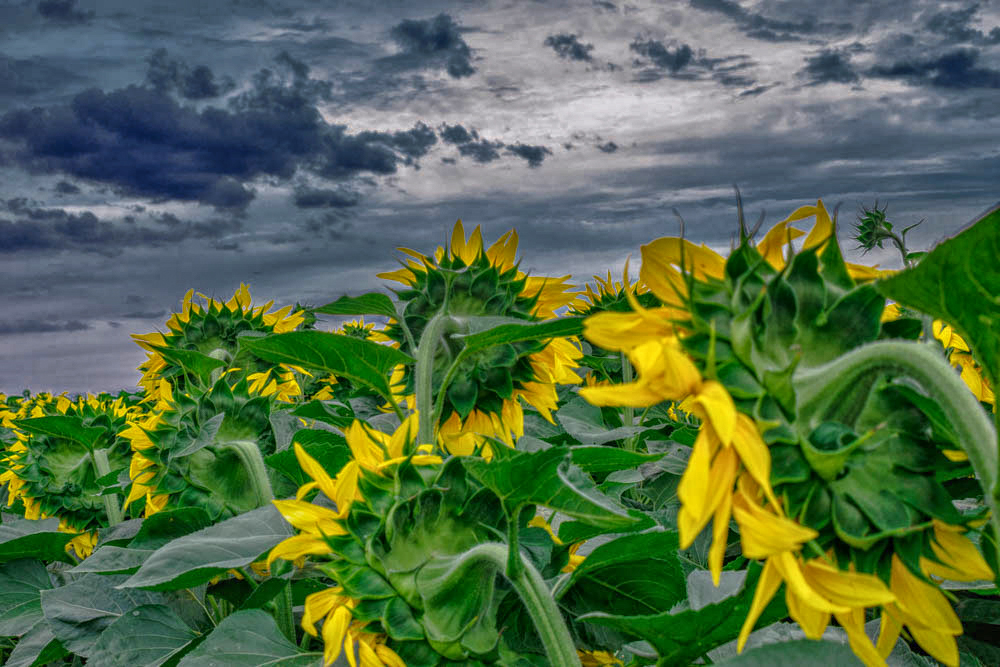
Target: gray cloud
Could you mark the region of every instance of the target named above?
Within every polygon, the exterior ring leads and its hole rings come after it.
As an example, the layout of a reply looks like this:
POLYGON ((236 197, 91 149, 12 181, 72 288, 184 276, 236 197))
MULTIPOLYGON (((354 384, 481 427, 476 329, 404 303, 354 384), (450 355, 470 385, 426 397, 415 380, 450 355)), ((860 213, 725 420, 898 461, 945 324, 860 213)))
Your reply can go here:
POLYGON ((49 21, 58 23, 73 24, 88 23, 94 16, 94 11, 82 11, 75 8, 76 0, 40 0, 37 6, 37 13, 49 21))
POLYGON ((170 59, 166 49, 160 47, 149 57, 146 81, 155 90, 162 92, 176 92, 181 98, 198 100, 217 97, 235 88, 235 83, 227 77, 220 81, 216 80, 213 72, 208 66, 199 65, 192 69, 182 61, 170 59))
POLYGON ((551 155, 552 151, 545 146, 537 145, 527 145, 520 143, 506 145, 505 149, 507 153, 513 154, 526 160, 531 168, 536 168, 540 166, 546 155, 551 155))
POLYGON ((454 78, 468 77, 477 72, 471 64, 471 49, 461 36, 459 27, 448 14, 442 13, 431 19, 421 20, 405 19, 390 29, 390 35, 410 61, 417 66, 426 66, 439 67, 443 65, 450 76, 454 78))
POLYGON ((40 57, 24 59, 13 58, 0 53, 0 100, 10 99, 20 101, 27 97, 52 91, 68 85, 78 84, 85 78, 51 63, 40 57))
POLYGON ((806 66, 799 71, 797 75, 808 80, 808 85, 817 85, 825 83, 853 83, 859 81, 860 77, 853 67, 850 62, 850 54, 832 49, 823 49, 819 54, 806 58, 806 66))
POLYGON ((357 206, 360 201, 359 193, 330 189, 297 188, 294 194, 294 205, 299 208, 344 208, 357 206))
POLYGON ((552 47, 559 57, 565 59, 590 62, 593 59, 590 53, 595 47, 591 44, 584 44, 578 41, 577 35, 572 34, 557 34, 549 35, 544 41, 544 45, 552 47))
POLYGON ((47 208, 37 207, 22 197, 1 202, 11 217, 0 217, 0 238, 4 238, 0 250, 1 254, 68 250, 89 252, 107 256, 119 255, 125 248, 140 246, 159 246, 178 243, 189 238, 213 240, 240 231, 242 223, 235 219, 216 219, 200 222, 184 222, 172 214, 151 215, 141 224, 131 215, 116 221, 102 220, 90 211, 75 213, 59 208, 47 208))
POLYGON ((80 188, 73 184, 64 180, 60 180, 56 185, 54 189, 57 194, 63 195, 80 193, 80 188))
POLYGON ((1000 27, 993 27, 988 34, 969 25, 978 12, 980 7, 979 2, 962 9, 949 11, 945 10, 932 15, 925 21, 925 26, 928 30, 945 38, 952 42, 967 42, 981 45, 1000 44, 1000 27))
POLYGON ((45 333, 65 331, 80 331, 90 329, 90 325, 79 320, 68 320, 58 321, 34 319, 12 321, 8 320, 0 320, 0 336, 31 333, 45 333))
POLYGON ((596 147, 601 151, 605 153, 613 153, 617 151, 619 147, 616 143, 612 141, 607 142, 602 144, 598 144, 596 147))
POLYGON ((768 18, 761 14, 747 10, 734 0, 689 0, 690 6, 703 11, 718 13, 728 17, 736 22, 740 30, 749 37, 769 42, 800 41, 803 35, 823 34, 827 36, 845 34, 855 28, 851 23, 841 23, 819 22, 812 17, 798 21, 789 21, 768 18))
POLYGON ((873 77, 901 79, 913 85, 926 85, 943 88, 959 89, 982 88, 993 89, 1000 88, 1000 70, 975 66, 980 54, 979 49, 969 48, 962 48, 947 52, 939 56, 924 59, 918 58, 897 61, 889 65, 876 65, 867 71, 867 75, 873 77))
POLYGON ((662 69, 667 69, 674 74, 692 62, 694 53, 692 49, 688 44, 679 44, 672 52, 661 42, 653 39, 642 41, 637 39, 630 44, 629 48, 647 58, 656 66, 662 69))

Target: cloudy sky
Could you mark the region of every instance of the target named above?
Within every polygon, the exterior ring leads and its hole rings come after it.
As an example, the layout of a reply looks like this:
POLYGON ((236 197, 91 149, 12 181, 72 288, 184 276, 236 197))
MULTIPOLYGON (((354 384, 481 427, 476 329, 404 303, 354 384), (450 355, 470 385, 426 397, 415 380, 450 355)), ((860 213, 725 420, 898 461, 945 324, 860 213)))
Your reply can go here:
MULTIPOLYGON (((538 275, 620 273, 625 258, 654 237, 677 234, 676 207, 692 240, 727 249, 736 220, 733 184, 739 185, 749 220, 766 211, 765 227, 819 197, 848 224, 862 205, 889 204, 888 218, 901 226, 925 220, 911 235, 914 246, 925 247, 960 228, 1000 198, 1000 6, 995 2, 784 0, 345 1, 290 0, 0 0, 0 391, 111 391, 134 386, 144 354, 128 335, 160 330, 188 288, 227 299, 244 280, 258 302, 319 304, 382 287, 373 274, 397 268, 397 245, 428 252, 445 239, 456 220, 482 226, 488 243, 513 226, 521 237, 522 267, 538 275)), ((896 266, 889 252, 867 258, 896 266)))

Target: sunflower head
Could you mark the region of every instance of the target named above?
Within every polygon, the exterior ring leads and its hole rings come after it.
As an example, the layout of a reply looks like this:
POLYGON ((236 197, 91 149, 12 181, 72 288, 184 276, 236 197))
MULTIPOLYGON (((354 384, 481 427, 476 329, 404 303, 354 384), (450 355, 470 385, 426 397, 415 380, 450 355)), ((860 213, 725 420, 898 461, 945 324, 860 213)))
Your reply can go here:
POLYGON ((241 285, 232 298, 225 302, 199 294, 204 303, 193 301, 193 289, 184 296, 181 312, 173 314, 166 323, 167 332, 132 336, 148 353, 148 359, 138 369, 144 372, 139 384, 152 396, 161 379, 168 380, 176 391, 183 393, 191 386, 199 383, 198 373, 192 370, 189 352, 194 352, 222 363, 221 369, 215 372, 234 372, 245 378, 257 374, 274 374, 277 383, 285 385, 281 396, 298 394, 292 369, 265 362, 239 346, 238 337, 252 332, 269 333, 280 333, 294 330, 305 324, 306 313, 302 311, 291 312, 290 306, 269 313, 273 301, 254 308, 247 285, 241 285))
MULTIPOLYGON (((546 414, 556 406, 555 383, 580 382, 571 369, 582 353, 566 339, 547 341, 533 340, 501 345, 464 355, 462 336, 473 332, 485 322, 489 326, 516 321, 534 321, 553 317, 556 309, 566 306, 574 299, 563 279, 535 279, 519 271, 515 262, 518 238, 513 230, 485 249, 478 226, 467 239, 460 220, 455 226, 449 247, 439 247, 432 258, 404 249, 412 257, 402 270, 378 276, 402 282, 406 288, 396 291, 403 305, 401 321, 390 321, 383 335, 403 350, 415 356, 410 340, 418 341, 432 317, 443 313, 450 319, 436 350, 434 373, 435 394, 453 360, 462 355, 459 369, 448 388, 439 426, 449 435, 463 439, 476 435, 497 436, 508 442, 522 433, 520 397, 546 414)), ((405 366, 396 374, 402 396, 412 395, 415 386, 412 369, 405 366)))
POLYGON ((101 494, 116 486, 117 479, 109 479, 97 469, 93 452, 104 452, 111 472, 120 471, 129 464, 129 441, 118 434, 139 411, 138 407, 129 405, 121 397, 114 399, 106 394, 98 397, 87 395, 71 400, 64 396, 34 407, 43 413, 15 420, 13 428, 18 438, 0 458, 0 482, 8 482, 8 504, 19 500, 28 518, 58 517, 63 530, 92 533, 109 524, 101 494))
POLYGON ((863 206, 855 227, 856 234, 854 238, 858 243, 858 248, 869 251, 877 247, 881 249, 885 241, 893 237, 893 226, 886 218, 887 204, 884 208, 879 209, 876 202, 874 207, 870 210, 863 206))
POLYGON ((131 442, 132 453, 130 471, 132 484, 126 504, 145 499, 147 515, 167 507, 202 507, 215 519, 245 512, 258 506, 258 499, 240 451, 241 447, 254 446, 262 457, 274 453, 276 444, 274 430, 270 420, 273 402, 267 397, 251 392, 245 379, 231 385, 227 377, 222 377, 207 391, 191 395, 175 393, 161 399, 157 409, 149 415, 130 423, 121 434, 131 442))

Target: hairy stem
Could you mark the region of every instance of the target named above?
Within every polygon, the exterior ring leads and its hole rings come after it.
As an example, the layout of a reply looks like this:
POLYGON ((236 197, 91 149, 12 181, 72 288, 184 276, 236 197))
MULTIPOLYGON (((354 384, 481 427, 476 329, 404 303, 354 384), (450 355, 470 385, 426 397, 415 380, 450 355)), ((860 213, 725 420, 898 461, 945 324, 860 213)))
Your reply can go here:
POLYGON ((274 499, 273 492, 264 462, 256 442, 249 440, 237 440, 225 443, 221 448, 232 450, 239 458, 249 477, 257 497, 256 507, 261 507, 274 499))
POLYGON ((437 348, 438 340, 443 334, 450 317, 441 311, 431 319, 425 327, 418 344, 415 377, 416 404, 419 422, 417 444, 436 444, 434 413, 433 378, 435 355, 437 348))
MULTIPOLYGON (((123 520, 123 516, 119 501, 118 496, 114 494, 102 495, 102 499, 110 527, 115 526, 123 520)), ((98 478, 105 476, 111 472, 107 449, 98 449, 92 451, 92 459, 98 478)))
POLYGON ((905 341, 878 341, 860 347, 823 366, 805 372, 795 378, 794 383, 799 405, 798 421, 806 428, 810 416, 824 414, 866 376, 887 371, 900 374, 917 382, 927 395, 938 402, 948 416, 961 448, 967 455, 984 493, 985 500, 991 511, 990 521, 996 534, 1000 536, 1000 517, 997 482, 999 471, 997 432, 991 419, 947 361, 931 346, 921 343, 905 341))
MULTIPOLYGON (((509 580, 523 601, 541 639, 550 663, 562 667, 581 667, 575 646, 564 620, 545 582, 535 567, 529 562, 519 559, 522 563, 520 570, 509 580)), ((473 560, 481 560, 493 563, 499 570, 503 571, 508 561, 508 546, 497 543, 481 543, 471 548, 463 557, 473 560)))

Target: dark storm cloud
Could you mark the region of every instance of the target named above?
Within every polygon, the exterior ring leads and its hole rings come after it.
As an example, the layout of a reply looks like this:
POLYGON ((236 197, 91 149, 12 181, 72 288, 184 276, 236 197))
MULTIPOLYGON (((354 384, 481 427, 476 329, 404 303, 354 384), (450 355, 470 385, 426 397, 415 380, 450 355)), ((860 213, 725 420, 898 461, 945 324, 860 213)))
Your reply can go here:
POLYGON ((874 77, 901 79, 913 85, 928 85, 941 88, 958 89, 983 88, 992 89, 1000 88, 1000 70, 975 66, 981 51, 973 48, 963 48, 950 51, 939 56, 925 59, 916 58, 896 61, 890 65, 877 65, 868 70, 867 75, 874 77))
POLYGON ((255 196, 249 181, 262 176, 288 180, 300 169, 339 180, 362 172, 393 174, 400 163, 413 166, 436 142, 435 132, 421 122, 408 131, 348 133, 346 126, 326 124, 315 105, 329 94, 329 82, 309 78, 309 66, 284 52, 278 57, 279 71, 262 70, 254 76, 252 88, 231 100, 228 110, 212 106, 199 110, 182 104, 163 91, 137 86, 107 92, 93 88, 76 95, 68 105, 10 111, 0 117, 0 136, 16 147, 7 153, 7 160, 34 172, 63 174, 113 186, 122 193, 152 198, 196 202, 223 210, 243 210, 255 196))
POLYGON ((806 66, 796 74, 800 77, 808 80, 807 85, 819 85, 825 83, 856 83, 860 78, 850 62, 850 55, 846 53, 832 49, 823 49, 819 54, 806 58, 806 66))
POLYGON ((54 189, 57 194, 63 195, 80 193, 80 188, 73 184, 65 180, 61 180, 56 185, 54 189))
POLYGON ((677 79, 700 80, 707 76, 725 86, 746 87, 755 84, 755 78, 739 73, 754 66, 754 62, 748 55, 737 55, 715 58, 706 57, 704 49, 696 51, 687 43, 680 43, 672 48, 655 39, 635 39, 629 46, 630 50, 642 56, 645 60, 637 59, 632 62, 634 66, 645 68, 636 73, 635 80, 641 83, 656 81, 665 76, 677 79))
POLYGON ((481 139, 460 144, 458 147, 459 153, 464 156, 473 158, 476 162, 483 163, 491 162, 500 158, 499 149, 504 147, 503 142, 481 139))
POLYGON ((82 11, 75 8, 76 0, 40 0, 37 6, 38 13, 47 20, 53 22, 69 24, 77 24, 89 22, 94 16, 94 11, 82 11))
POLYGON ((21 100, 26 97, 55 90, 70 84, 77 84, 85 79, 79 75, 45 62, 42 58, 16 59, 0 53, 0 99, 21 100))
POLYGON ((538 145, 527 145, 518 143, 513 145, 508 144, 505 149, 507 153, 513 154, 526 160, 531 168, 536 168, 540 166, 546 155, 552 155, 551 150, 544 146, 538 145))
POLYGON ((88 324, 79 320, 58 321, 34 319, 12 321, 8 320, 0 320, 0 336, 17 334, 58 332, 86 330, 92 328, 88 324))
POLYGON ((161 92, 174 92, 186 99, 197 100, 217 97, 235 88, 235 84, 229 77, 218 82, 209 66, 199 65, 192 69, 184 62, 170 58, 166 49, 161 48, 155 51, 148 60, 148 67, 145 80, 154 89, 161 92))
POLYGON ((605 153, 613 153, 617 151, 619 147, 614 141, 609 141, 603 144, 598 144, 596 147, 601 151, 605 153))
POLYGON ((577 35, 572 34, 557 34, 549 35, 544 41, 544 45, 552 47, 560 58, 574 60, 591 62, 592 60, 590 53, 595 47, 591 44, 584 44, 578 41, 577 35))
POLYGON ((442 13, 431 19, 421 20, 405 19, 390 29, 390 36, 400 47, 405 55, 417 66, 439 66, 444 65, 449 75, 454 78, 470 76, 476 71, 471 64, 471 49, 461 36, 459 27, 448 14, 442 13))
POLYGON ((599 9, 613 12, 617 12, 617 8, 615 4, 606 0, 594 0, 593 4, 595 8, 599 9))
POLYGON ((723 14, 736 22, 740 30, 749 37, 769 42, 798 41, 802 39, 801 34, 809 35, 814 34, 830 35, 845 34, 855 29, 851 23, 840 23, 818 22, 811 17, 797 22, 772 19, 746 9, 733 0, 689 0, 690 6, 705 11, 723 14))
POLYGON ((100 219, 90 211, 75 213, 59 208, 40 208, 22 198, 16 198, 0 203, 9 212, 10 217, 0 216, 0 253, 8 254, 24 251, 47 251, 70 250, 91 252, 107 256, 119 255, 125 247, 174 244, 189 238, 216 239, 240 231, 242 223, 234 219, 219 219, 200 222, 183 222, 172 214, 152 215, 141 226, 131 215, 114 222, 100 219))
POLYGON ((971 27, 970 23, 978 12, 980 5, 976 3, 966 8, 952 11, 941 11, 929 17, 925 24, 927 29, 953 42, 969 42, 979 45, 1000 44, 1000 27, 993 27, 987 35, 981 30, 971 27))
POLYGON ((359 193, 328 189, 299 188, 295 190, 293 202, 296 207, 301 208, 344 208, 356 206, 360 201, 359 193))
POLYGON ((470 142, 478 138, 478 134, 474 129, 470 131, 465 128, 461 125, 450 126, 445 123, 440 131, 440 135, 443 141, 452 144, 461 144, 470 142))
POLYGON ((690 46, 686 44, 679 45, 671 52, 662 42, 650 39, 645 41, 635 40, 629 45, 630 49, 647 58, 659 68, 666 69, 674 74, 692 62, 694 53, 690 46))

